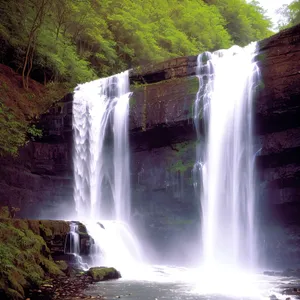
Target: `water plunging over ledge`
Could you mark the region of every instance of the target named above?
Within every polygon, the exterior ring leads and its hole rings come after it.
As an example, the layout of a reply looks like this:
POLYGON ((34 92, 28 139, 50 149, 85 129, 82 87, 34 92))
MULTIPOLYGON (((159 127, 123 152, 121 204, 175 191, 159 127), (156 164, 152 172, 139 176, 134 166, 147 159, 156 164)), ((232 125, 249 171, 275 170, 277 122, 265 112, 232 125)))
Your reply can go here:
POLYGON ((199 143, 195 167, 201 175, 201 202, 203 219, 202 223, 203 257, 204 264, 209 266, 224 265, 231 268, 242 267, 251 267, 255 263, 256 247, 255 208, 254 161, 253 138, 252 103, 254 89, 259 75, 259 69, 253 60, 256 49, 256 43, 253 43, 244 48, 235 46, 227 50, 222 50, 211 53, 206 52, 198 56, 197 75, 199 79, 200 85, 195 104, 194 117, 199 143), (201 136, 199 124, 201 117, 203 121, 205 138, 201 136))
POLYGON ((139 246, 129 225, 130 217, 130 181, 129 160, 128 127, 129 99, 131 94, 129 90, 129 78, 128 71, 109 77, 82 84, 75 89, 73 107, 74 149, 74 196, 78 218, 84 223, 95 242, 93 253, 93 265, 101 265, 106 264, 118 268, 136 261, 140 256, 139 246), (103 227, 99 225, 98 220, 106 220, 103 227))
POLYGON ((128 221, 130 213, 130 191, 129 160, 128 137, 128 120, 129 98, 130 96, 128 71, 109 77, 82 84, 77 87, 74 94, 73 113, 74 143, 74 173, 75 177, 74 196, 78 217, 85 219, 103 219, 110 218, 124 221, 128 221), (105 200, 110 197, 113 201, 114 205, 109 207, 105 200), (111 153, 111 148, 108 148, 109 144, 113 147, 113 153, 111 153), (110 139, 113 135, 113 143, 110 139))
MULTIPOLYGON (((115 267, 121 271, 124 279, 119 281, 105 283, 106 299, 115 299, 115 290, 129 299, 153 299, 154 294, 167 299, 225 299, 238 299, 260 299, 268 297, 278 283, 274 283, 264 277, 237 271, 234 267, 245 267, 245 259, 255 262, 255 247, 256 241, 254 223, 255 204, 254 197, 253 163, 254 157, 252 134, 252 92, 258 72, 256 64, 252 61, 255 49, 255 43, 245 48, 234 47, 230 49, 198 55, 198 75, 200 86, 195 103, 195 122, 198 138, 197 157, 195 165, 195 171, 197 187, 201 186, 200 190, 203 215, 203 255, 204 267, 188 268, 139 264, 142 259, 140 248, 130 226, 130 184, 128 138, 128 108, 130 94, 128 72, 80 85, 75 90, 73 109, 74 143, 74 173, 75 177, 74 194, 78 217, 85 225, 95 242, 92 247, 92 256, 88 267, 104 265, 115 267), (205 137, 202 137, 202 130, 199 125, 204 119, 205 137), (225 263, 228 268, 222 268, 225 263)), ((102 293, 103 285, 92 285, 90 293, 102 293)), ((73 252, 78 252, 76 230, 71 233, 74 243, 73 252)))

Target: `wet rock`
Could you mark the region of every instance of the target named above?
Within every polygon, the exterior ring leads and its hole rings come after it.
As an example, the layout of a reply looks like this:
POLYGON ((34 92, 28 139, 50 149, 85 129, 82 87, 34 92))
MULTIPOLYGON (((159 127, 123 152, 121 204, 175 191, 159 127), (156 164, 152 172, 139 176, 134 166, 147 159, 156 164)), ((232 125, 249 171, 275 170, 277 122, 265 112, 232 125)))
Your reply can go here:
POLYGON ((281 273, 282 276, 289 277, 300 277, 300 269, 287 269, 281 273))
POLYGON ((93 281, 95 282, 121 278, 121 275, 119 271, 118 271, 114 268, 98 267, 94 267, 96 268, 90 268, 87 274, 92 277, 93 281))

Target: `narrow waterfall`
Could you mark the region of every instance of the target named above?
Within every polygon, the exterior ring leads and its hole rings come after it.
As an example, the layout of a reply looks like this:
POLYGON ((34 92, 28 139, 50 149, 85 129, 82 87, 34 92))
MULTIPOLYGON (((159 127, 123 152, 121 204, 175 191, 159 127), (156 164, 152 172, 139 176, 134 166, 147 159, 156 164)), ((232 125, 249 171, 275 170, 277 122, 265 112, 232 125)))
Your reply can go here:
POLYGON ((75 146, 74 153, 74 173, 75 177, 74 194, 76 206, 76 210, 79 217, 85 219, 101 219, 111 218, 124 221, 128 221, 130 210, 130 185, 128 137, 128 114, 130 93, 128 71, 116 75, 79 85, 74 92, 73 115, 74 141, 75 146), (113 136, 113 155, 111 155, 110 139, 109 135, 111 132, 113 136), (109 197, 113 199, 114 205, 109 207, 105 200, 109 197))
POLYGON ((208 266, 223 265, 228 265, 236 267, 247 267, 255 261, 256 230, 255 225, 255 201, 254 164, 252 108, 253 104, 252 99, 256 80, 259 75, 258 67, 253 60, 257 44, 253 43, 244 48, 235 46, 227 50, 222 50, 211 53, 204 53, 198 56, 197 74, 200 84, 195 103, 194 118, 199 142, 195 167, 195 171, 199 171, 201 180, 200 184, 201 194, 202 225, 203 231, 202 239, 203 243, 203 263, 208 266), (203 129, 199 127, 199 123, 202 118, 203 129))
POLYGON ((74 196, 78 217, 86 226, 88 231, 96 242, 93 260, 95 265, 110 263, 119 268, 118 261, 123 265, 132 262, 139 252, 137 243, 129 227, 130 215, 130 182, 129 159, 128 126, 129 100, 131 94, 129 90, 129 73, 125 72, 109 77, 82 84, 77 87, 74 94, 73 111, 74 146, 74 196), (108 220, 104 226, 100 226, 98 221, 108 220), (123 253, 128 253, 125 258, 123 253))

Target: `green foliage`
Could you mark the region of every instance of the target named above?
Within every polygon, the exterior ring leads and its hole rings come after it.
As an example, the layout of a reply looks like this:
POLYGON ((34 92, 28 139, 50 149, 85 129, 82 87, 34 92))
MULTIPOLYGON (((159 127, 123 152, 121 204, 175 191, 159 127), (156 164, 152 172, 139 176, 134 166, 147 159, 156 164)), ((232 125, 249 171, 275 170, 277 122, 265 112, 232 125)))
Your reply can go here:
POLYGON ((265 17, 264 12, 255 0, 249 3, 243 0, 171 0, 167 1, 141 0, 96 0, 74 1, 26 0, 22 1, 0 0, 0 36, 12 46, 19 49, 14 56, 14 63, 17 68, 23 68, 26 51, 34 53, 32 71, 40 70, 44 72, 45 82, 52 81, 70 82, 72 85, 93 79, 97 76, 105 76, 129 67, 152 62, 161 61, 168 58, 187 55, 194 55, 206 50, 213 50, 230 47, 234 43, 245 45, 251 41, 267 37, 270 33, 270 20, 265 17))
POLYGON ((280 16, 281 17, 279 22, 278 29, 282 30, 283 29, 296 25, 300 23, 300 0, 294 0, 293 2, 288 5, 283 5, 277 12, 280 16))
POLYGON ((18 154, 18 149, 25 144, 27 134, 33 140, 36 138, 42 138, 42 130, 35 127, 35 125, 31 125, 27 128, 26 124, 20 122, 19 120, 10 109, 0 102, 0 156, 8 154, 15 156, 18 154))
POLYGON ((0 290, 3 290, 10 299, 24 299, 24 289, 32 285, 37 286, 41 284, 45 276, 45 273, 56 275, 62 275, 62 273, 57 265, 52 260, 49 249, 43 239, 28 228, 28 222, 20 220, 15 222, 11 221, 11 224, 7 221, 4 223, 0 222, 0 290))
POLYGON ((270 30, 272 24, 270 19, 265 16, 265 11, 259 6, 259 2, 254 0, 249 3, 243 0, 207 0, 210 4, 216 6, 224 18, 226 23, 225 27, 230 35, 234 43, 241 46, 245 46, 251 41, 259 40, 269 36, 273 33, 270 30))
MULTIPOLYGON (((107 76, 122 70, 148 63, 153 63, 174 57, 197 54, 201 52, 230 47, 234 44, 244 45, 252 41, 264 38, 271 34, 270 28, 271 23, 256 0, 248 3, 244 0, 147 0, 86 0, 80 1, 66 0, 62 1, 56 0, 0 0, 0 63, 8 64, 21 74, 23 86, 28 90, 30 86, 29 75, 45 85, 46 93, 42 96, 32 90, 24 96, 22 105, 18 105, 22 111, 28 110, 23 121, 37 116, 76 85, 100 77, 107 76)), ((3 103, 9 103, 0 97, 0 155, 7 154, 16 155, 19 147, 24 145, 27 135, 33 139, 41 137, 41 132, 36 128, 31 126, 27 128, 27 121, 22 123, 3 103)), ((5 83, 1 83, 0 92, 9 95, 14 94, 5 83)), ((143 131, 146 127, 146 101, 143 110, 143 131)), ((189 92, 194 92, 196 85, 191 84, 189 92)), ((293 21, 297 14, 293 14, 293 21)), ((296 11, 292 5, 292 11, 296 11)))
POLYGON ((27 128, 27 132, 33 141, 34 140, 36 139, 34 138, 40 138, 44 135, 43 134, 41 129, 36 128, 36 127, 34 124, 32 125, 27 128))
POLYGON ((194 161, 189 159, 190 155, 190 151, 194 151, 194 150, 196 146, 196 142, 182 142, 184 143, 179 143, 173 146, 176 151, 175 150, 172 156, 173 157, 169 157, 169 171, 173 173, 180 172, 180 173, 184 173, 187 171, 192 169, 194 164, 194 161))
POLYGON ((17 121, 17 119, 13 113, 2 103, 0 101, 0 142, 1 140, 0 147, 0 155, 6 154, 8 153, 15 156, 18 152, 18 148, 24 144, 26 135, 26 130, 23 124, 17 121))

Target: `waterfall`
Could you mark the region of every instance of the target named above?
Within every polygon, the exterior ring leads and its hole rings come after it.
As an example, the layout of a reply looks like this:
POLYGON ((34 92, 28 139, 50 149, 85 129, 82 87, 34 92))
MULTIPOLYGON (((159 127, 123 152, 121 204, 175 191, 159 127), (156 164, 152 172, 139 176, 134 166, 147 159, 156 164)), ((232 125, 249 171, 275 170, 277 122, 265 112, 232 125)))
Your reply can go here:
POLYGON ((93 259, 94 264, 109 263, 118 268, 118 262, 130 261, 129 256, 139 252, 134 236, 129 227, 130 215, 130 180, 129 161, 128 122, 130 93, 129 88, 129 73, 126 71, 116 75, 79 85, 74 91, 73 110, 74 150, 73 162, 74 168, 74 198, 79 219, 86 225, 88 232, 93 238, 96 244, 93 259), (98 220, 108 220, 103 227, 99 226, 98 220), (126 259, 122 254, 127 253, 126 259), (124 261, 120 260, 120 256, 124 261))
POLYGON ((74 197, 76 205, 76 211, 80 218, 87 219, 87 218, 96 219, 111 218, 124 221, 128 221, 130 212, 130 185, 128 131, 128 118, 129 100, 130 96, 128 71, 109 77, 82 84, 77 87, 74 94, 73 111, 74 145, 75 143, 74 156, 74 173, 75 177, 74 192, 74 197), (107 204, 106 198, 112 198, 114 205, 107 204), (113 156, 111 152, 112 143, 110 135, 113 135, 113 156))
POLYGON ((255 54, 256 43, 253 43, 244 48, 235 46, 227 50, 222 50, 211 53, 206 52, 198 56, 197 75, 199 79, 199 90, 196 98, 194 110, 194 119, 199 143, 196 153, 195 176, 197 180, 196 184, 200 184, 201 212, 203 217, 202 222, 203 260, 205 265, 213 266, 220 265, 228 265, 236 267, 244 267, 254 263, 255 259, 256 230, 255 225, 255 198, 254 167, 252 99, 256 80, 259 75, 259 70, 253 59, 255 54), (204 126, 199 128, 200 120, 204 126))
POLYGON ((88 269, 88 265, 84 262, 83 262, 80 251, 80 236, 78 232, 78 224, 71 221, 70 226, 70 231, 67 238, 65 242, 64 253, 68 254, 72 254, 74 256, 77 266, 78 266, 82 269, 86 270, 88 269))

